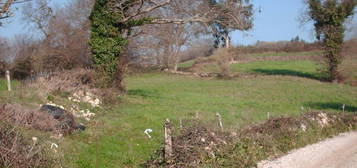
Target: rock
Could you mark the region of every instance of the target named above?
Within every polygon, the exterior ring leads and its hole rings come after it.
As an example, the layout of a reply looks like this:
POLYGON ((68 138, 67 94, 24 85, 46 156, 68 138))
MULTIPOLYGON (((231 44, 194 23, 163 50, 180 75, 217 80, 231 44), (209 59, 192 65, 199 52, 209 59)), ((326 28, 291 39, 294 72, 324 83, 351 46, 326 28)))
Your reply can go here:
POLYGON ((83 131, 87 128, 84 125, 76 123, 74 118, 72 114, 61 108, 56 106, 50 105, 46 104, 48 105, 43 105, 40 109, 40 111, 45 112, 46 112, 52 116, 54 116, 52 117, 60 122, 61 123, 56 126, 58 128, 56 129, 69 130, 76 130, 83 131))
POLYGON ((49 105, 43 105, 40 109, 40 111, 46 112, 54 117, 54 119, 59 119, 65 114, 65 110, 61 108, 55 106, 49 105))

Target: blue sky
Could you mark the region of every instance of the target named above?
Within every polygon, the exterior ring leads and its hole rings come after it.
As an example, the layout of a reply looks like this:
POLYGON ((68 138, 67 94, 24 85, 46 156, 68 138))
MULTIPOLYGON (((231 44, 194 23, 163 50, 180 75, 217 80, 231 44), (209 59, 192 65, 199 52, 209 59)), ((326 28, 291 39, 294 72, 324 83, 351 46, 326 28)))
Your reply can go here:
MULTIPOLYGON (((297 35, 301 38, 307 41, 314 41, 313 31, 313 27, 311 23, 307 24, 302 27, 300 25, 298 18, 304 10, 305 6, 302 0, 252 0, 256 10, 260 8, 262 13, 256 13, 254 17, 254 28, 247 32, 233 32, 232 35, 233 45, 242 44, 253 44, 257 41, 274 41, 289 40, 297 35)), ((21 22, 20 17, 20 13, 16 12, 16 17, 9 19, 7 25, 6 23, 4 27, 0 28, 0 36, 12 38, 16 34, 29 32, 21 22)), ((59 5, 65 2, 71 0, 51 0, 55 3, 59 5)))
POLYGON ((232 34, 234 44, 251 44, 256 42, 257 40, 262 41, 274 41, 289 40, 294 37, 299 36, 303 39, 307 41, 314 41, 313 32, 313 27, 311 23, 307 24, 302 27, 298 19, 305 10, 305 6, 302 0, 253 0, 253 5, 254 3, 256 9, 261 9, 261 13, 256 12, 254 19, 254 26, 252 30, 244 33, 236 32, 232 34))

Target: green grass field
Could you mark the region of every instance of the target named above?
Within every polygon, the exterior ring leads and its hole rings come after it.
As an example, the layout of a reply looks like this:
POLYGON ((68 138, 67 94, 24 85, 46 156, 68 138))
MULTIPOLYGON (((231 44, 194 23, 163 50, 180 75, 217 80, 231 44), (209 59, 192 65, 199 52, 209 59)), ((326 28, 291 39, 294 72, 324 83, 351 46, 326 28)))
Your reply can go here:
MULTIPOLYGON (((263 76, 240 78, 231 80, 203 79, 159 73, 139 74, 127 78, 128 95, 121 98, 122 104, 96 117, 102 122, 96 128, 93 124, 87 131, 71 137, 64 143, 67 153, 68 162, 73 167, 94 167, 98 165, 102 167, 137 167, 151 156, 155 150, 159 148, 163 140, 163 123, 166 118, 170 118, 177 124, 179 118, 193 118, 198 111, 200 119, 215 126, 215 112, 222 113, 225 128, 236 128, 248 124, 265 120, 268 112, 273 116, 289 116, 300 115, 302 105, 305 110, 317 110, 340 111, 343 104, 347 105, 347 111, 355 112, 357 108, 357 89, 350 86, 325 83, 312 79, 293 76, 263 76), (147 139, 143 131, 148 128, 153 129, 152 139, 147 139)), ((266 62, 267 66, 258 68, 268 68, 275 69, 283 67, 294 71, 308 73, 312 71, 301 65, 292 66, 288 63, 284 67, 282 63, 277 63, 269 66, 266 62)), ((246 65, 244 69, 252 71, 258 66, 246 65)))
MULTIPOLYGON (((93 121, 85 124, 89 127, 86 131, 69 136, 59 141, 60 148, 65 154, 65 167, 84 168, 98 167, 107 168, 137 167, 151 157, 155 150, 159 149, 163 140, 163 121, 169 117, 177 126, 180 119, 189 119, 195 117, 197 112, 201 121, 217 127, 215 115, 218 111, 223 116, 223 124, 226 129, 234 129, 253 123, 261 122, 267 119, 268 112, 272 116, 295 116, 310 110, 341 111, 342 105, 346 104, 346 112, 357 112, 357 88, 348 85, 327 83, 316 80, 322 77, 317 71, 317 65, 309 61, 266 61, 264 62, 254 62, 243 64, 232 64, 230 70, 234 73, 256 74, 239 77, 230 80, 210 79, 205 79, 187 76, 174 75, 163 73, 150 73, 131 75, 126 78, 126 84, 128 88, 128 94, 120 98, 120 104, 110 107, 110 110, 100 110, 93 121), (147 128, 153 129, 152 139, 148 139, 144 133, 147 128)), ((8 95, 4 81, 0 80, 0 98, 8 95)), ((217 71, 217 67, 210 65, 203 70, 213 72, 217 71)), ((36 102, 35 98, 23 100, 36 102)))
MULTIPOLYGON (((324 75, 318 71, 319 65, 311 61, 305 60, 300 60, 298 61, 260 61, 241 64, 242 63, 231 64, 229 69, 232 74, 251 74, 270 75, 293 76, 309 78, 314 79, 319 79, 324 77, 324 75)), ((207 72, 219 72, 219 67, 215 64, 205 65, 202 69, 202 71, 207 72)))
POLYGON ((195 62, 195 60, 188 60, 190 61, 183 62, 179 64, 179 68, 184 69, 191 67, 195 62))
MULTIPOLYGON (((4 91, 8 89, 7 87, 7 83, 6 80, 0 78, 0 91, 4 91)), ((16 87, 19 83, 16 81, 12 81, 12 87, 16 87)))

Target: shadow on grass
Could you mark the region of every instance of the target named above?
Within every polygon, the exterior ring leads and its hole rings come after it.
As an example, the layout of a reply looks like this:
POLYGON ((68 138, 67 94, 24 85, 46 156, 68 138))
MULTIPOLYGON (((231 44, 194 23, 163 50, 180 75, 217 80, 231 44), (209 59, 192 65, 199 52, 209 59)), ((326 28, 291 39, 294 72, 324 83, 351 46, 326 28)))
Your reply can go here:
POLYGON ((155 91, 146 90, 140 89, 131 89, 127 91, 127 95, 135 96, 139 96, 145 98, 158 98, 160 97, 158 93, 155 91))
POLYGON ((253 69, 253 71, 259 73, 267 75, 276 75, 293 76, 307 78, 316 80, 325 81, 325 78, 321 75, 309 73, 296 71, 292 70, 284 69, 253 69))
MULTIPOLYGON (((344 104, 342 103, 333 102, 329 103, 308 103, 305 105, 313 109, 324 110, 338 110, 342 111, 343 109, 344 104)), ((357 108, 356 106, 346 105, 345 106, 345 110, 346 112, 350 112, 357 113, 357 108)))

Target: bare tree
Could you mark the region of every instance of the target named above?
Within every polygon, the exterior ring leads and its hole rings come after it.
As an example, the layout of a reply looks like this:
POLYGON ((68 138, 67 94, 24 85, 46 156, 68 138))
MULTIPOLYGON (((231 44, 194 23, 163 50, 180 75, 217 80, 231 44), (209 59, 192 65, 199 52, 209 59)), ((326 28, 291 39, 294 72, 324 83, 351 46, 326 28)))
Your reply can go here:
MULTIPOLYGON (((155 63, 163 67, 163 69, 167 68, 174 71, 177 71, 178 64, 181 60, 181 52, 186 49, 194 40, 207 33, 207 27, 201 24, 193 23, 188 24, 156 24, 144 26, 138 29, 144 33, 130 42, 132 43, 136 43, 141 51, 142 54, 147 56, 147 59, 155 60, 155 63)), ((168 5, 164 7, 166 8, 161 8, 150 14, 152 16, 169 18, 180 17, 188 17, 193 15, 197 12, 195 7, 192 7, 192 1, 184 1, 174 0, 168 5)))
MULTIPOLYGON (((17 4, 27 2, 32 0, 0 0, 0 20, 2 20, 10 17, 14 15, 11 9, 11 7, 15 4, 17 4)), ((2 22, 0 22, 0 27, 2 24, 2 22)))
POLYGON ((77 66, 85 66, 90 63, 89 56, 89 47, 88 43, 89 35, 89 28, 90 26, 88 17, 92 6, 92 0, 76 0, 67 4, 63 8, 57 9, 51 9, 47 0, 34 0, 31 4, 27 5, 23 11, 23 19, 30 24, 28 24, 30 30, 38 30, 44 35, 41 42, 37 47, 39 48, 37 56, 40 61, 36 62, 42 65, 42 68, 38 71, 61 69, 68 69, 77 66))
POLYGON ((0 37, 0 52, 1 50, 0 55, 0 75, 3 75, 7 69, 8 63, 9 61, 8 52, 10 48, 8 41, 9 40, 0 37))
POLYGON ((4 19, 10 17, 11 15, 11 13, 10 8, 12 4, 13 4, 15 0, 7 0, 5 1, 1 0, 0 3, 1 1, 0 12, 0 19, 4 19))
POLYGON ((49 34, 49 23, 51 19, 53 16, 53 11, 49 4, 48 0, 34 0, 33 3, 29 3, 23 7, 22 13, 23 15, 23 20, 29 24, 28 28, 33 29, 37 29, 46 37, 44 38, 48 38, 49 34))
POLYGON ((249 0, 228 0, 213 5, 206 0, 184 0, 188 2, 192 2, 191 5, 196 11, 191 15, 176 15, 171 18, 167 18, 158 16, 147 16, 151 13, 166 7, 175 1, 169 0, 105 0, 101 1, 96 1, 90 18, 92 22, 92 32, 91 45, 94 62, 109 80, 106 82, 125 92, 125 87, 123 83, 123 79, 126 65, 124 60, 126 60, 125 55, 121 54, 126 47, 128 38, 134 28, 148 24, 180 24, 199 23, 207 26, 213 23, 217 23, 229 29, 244 29, 251 23, 251 13, 246 11, 246 6, 249 5, 249 0))
POLYGON ((13 53, 14 57, 14 61, 12 64, 11 70, 13 74, 14 78, 21 79, 23 79, 31 75, 35 72, 35 70, 39 68, 37 53, 37 45, 39 44, 32 36, 25 34, 18 34, 20 35, 16 35, 12 42, 11 51, 13 53))
MULTIPOLYGON (((226 26, 230 31, 235 29, 245 30, 251 28, 251 20, 246 18, 251 17, 251 6, 242 4, 238 5, 241 1, 231 1, 217 2, 213 4, 208 1, 194 0, 172 0, 163 7, 159 7, 155 10, 146 14, 154 18, 166 18, 164 19, 153 19, 151 27, 150 25, 140 29, 148 33, 145 33, 136 39, 141 39, 141 44, 137 40, 133 43, 138 43, 143 51, 144 55, 152 55, 148 57, 154 57, 157 63, 164 66, 166 68, 176 71, 178 63, 180 62, 181 51, 189 45, 195 39, 208 34, 209 33, 218 33, 208 25, 210 24, 226 26), (238 10, 240 13, 234 13, 233 10, 238 10), (233 21, 236 24, 232 24, 233 21)), ((229 39, 228 32, 224 37, 226 38, 225 42, 229 45, 229 39)))

